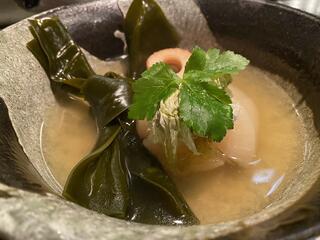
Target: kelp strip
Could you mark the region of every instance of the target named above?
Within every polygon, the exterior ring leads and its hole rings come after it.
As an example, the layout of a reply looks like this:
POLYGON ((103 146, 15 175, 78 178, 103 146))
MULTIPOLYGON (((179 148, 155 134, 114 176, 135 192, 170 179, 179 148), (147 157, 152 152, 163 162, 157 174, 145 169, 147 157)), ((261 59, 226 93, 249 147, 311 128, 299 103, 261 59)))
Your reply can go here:
POLYGON ((124 24, 124 30, 128 47, 128 51, 130 66, 130 71, 131 77, 136 78, 145 70, 145 64, 148 57, 154 52, 162 49, 176 47, 180 41, 180 37, 174 28, 167 19, 159 6, 154 0, 134 0, 127 13, 124 24))
POLYGON ((144 223, 173 225, 188 224, 195 224, 199 222, 170 178, 164 171, 155 158, 143 146, 135 131, 134 122, 127 120, 127 111, 131 98, 131 80, 112 73, 101 76, 95 74, 78 46, 73 42, 66 29, 58 18, 30 19, 30 29, 35 39, 28 43, 28 47, 38 60, 46 72, 52 83, 69 86, 88 102, 96 119, 99 131, 99 136, 93 151, 75 166, 67 181, 64 189, 63 196, 70 200, 90 209, 118 218, 144 223))

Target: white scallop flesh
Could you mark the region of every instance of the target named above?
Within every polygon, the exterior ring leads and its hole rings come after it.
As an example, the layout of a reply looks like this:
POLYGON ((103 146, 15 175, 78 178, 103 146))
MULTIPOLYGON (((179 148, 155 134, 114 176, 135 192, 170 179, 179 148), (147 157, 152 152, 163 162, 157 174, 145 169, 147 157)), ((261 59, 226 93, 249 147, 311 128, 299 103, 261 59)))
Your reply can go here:
POLYGON ((221 142, 216 144, 221 151, 229 158, 231 158, 235 162, 242 166, 247 166, 251 162, 256 159, 257 151, 257 139, 258 119, 258 115, 256 107, 253 101, 242 91, 236 87, 232 83, 228 86, 232 93, 232 99, 234 107, 234 112, 235 118, 234 125, 234 129, 229 130, 224 138, 221 142))

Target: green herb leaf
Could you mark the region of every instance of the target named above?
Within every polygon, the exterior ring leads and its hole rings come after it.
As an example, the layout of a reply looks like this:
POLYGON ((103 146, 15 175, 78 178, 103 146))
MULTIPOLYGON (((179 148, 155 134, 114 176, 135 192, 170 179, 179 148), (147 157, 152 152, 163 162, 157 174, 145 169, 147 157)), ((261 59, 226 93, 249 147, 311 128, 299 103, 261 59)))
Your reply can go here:
POLYGON ((199 83, 190 81, 182 86, 180 93, 180 116, 187 126, 196 134, 203 137, 208 137, 215 141, 221 141, 225 135, 227 130, 233 128, 233 112, 230 104, 231 100, 224 90, 205 82, 199 83))
POLYGON ((231 105, 232 101, 224 89, 231 83, 231 75, 242 70, 248 65, 249 61, 240 55, 236 54, 231 51, 227 51, 220 54, 220 50, 216 49, 211 49, 207 52, 197 47, 193 51, 186 65, 184 76, 184 83, 182 86, 180 94, 180 116, 186 124, 196 134, 204 137, 208 137, 215 141, 221 141, 226 134, 226 131, 233 128, 233 113, 231 105))
POLYGON ((220 50, 216 49, 209 49, 207 53, 199 47, 195 47, 186 65, 184 76, 184 79, 191 79, 194 81, 207 82, 211 82, 217 86, 221 88, 225 88, 231 81, 230 74, 234 74, 244 69, 248 65, 249 61, 245 58, 238 54, 236 54, 231 51, 227 51, 220 54, 220 50))
POLYGON ((133 99, 133 103, 129 109, 129 118, 142 120, 144 119, 151 120, 154 116, 159 107, 160 101, 167 98, 178 88, 178 84, 180 79, 167 64, 161 63, 157 63, 143 73, 141 78, 133 83, 133 90, 135 94, 133 99))

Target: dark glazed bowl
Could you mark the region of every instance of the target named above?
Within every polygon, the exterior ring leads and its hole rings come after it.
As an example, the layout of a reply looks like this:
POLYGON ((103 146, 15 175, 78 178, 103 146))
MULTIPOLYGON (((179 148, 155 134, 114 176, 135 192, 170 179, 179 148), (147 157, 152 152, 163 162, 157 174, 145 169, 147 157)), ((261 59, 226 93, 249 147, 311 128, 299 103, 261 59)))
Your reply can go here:
MULTIPOLYGON (((31 119, 24 119, 32 105, 41 102, 49 106, 55 103, 45 75, 36 61, 25 48, 25 43, 31 39, 27 28, 28 22, 24 20, 0 32, 0 183, 0 238, 29 239, 211 239, 215 238, 236 239, 275 239, 289 235, 296 239, 304 239, 317 233, 320 228, 316 224, 319 216, 304 214, 305 218, 299 218, 298 225, 282 225, 287 220, 293 220, 294 214, 300 214, 301 207, 311 202, 315 212, 319 213, 319 201, 314 201, 312 189, 316 188, 320 170, 320 110, 319 106, 320 100, 320 20, 316 17, 281 5, 249 0, 198 0, 197 3, 207 19, 210 28, 222 47, 236 51, 248 57, 254 65, 280 75, 286 79, 278 82, 290 95, 303 119, 307 135, 304 157, 287 180, 288 186, 271 205, 260 212, 246 218, 218 224, 178 228, 174 227, 154 226, 130 223, 101 215, 66 201, 57 196, 55 186, 50 181, 51 175, 41 171, 41 159, 29 161, 30 156, 40 156, 40 150, 28 147, 28 138, 39 138, 39 132, 29 130, 28 126, 37 122, 43 117, 42 113, 35 112, 31 119), (23 86, 23 91, 30 91, 25 102, 20 97, 22 87, 21 82, 28 78, 32 80, 29 85, 23 86), (16 123, 22 121, 24 128, 18 128, 16 123), (20 118, 15 118, 15 111, 19 111, 20 118), (40 72, 39 77, 33 72, 40 72)), ((115 0, 110 0, 59 8, 39 15, 41 16, 58 15, 65 24, 76 42, 85 49, 100 58, 108 58, 122 54, 123 48, 122 43, 113 36, 114 31, 121 28, 123 18, 115 0)))

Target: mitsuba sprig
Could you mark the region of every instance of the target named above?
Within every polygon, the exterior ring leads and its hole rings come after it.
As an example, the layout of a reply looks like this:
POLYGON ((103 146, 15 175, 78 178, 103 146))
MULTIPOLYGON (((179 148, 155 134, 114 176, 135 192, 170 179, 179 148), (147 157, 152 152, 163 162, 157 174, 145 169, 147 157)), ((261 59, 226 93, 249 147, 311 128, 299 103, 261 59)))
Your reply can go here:
POLYGON ((249 64, 249 60, 238 54, 228 51, 222 53, 217 49, 210 49, 206 52, 199 47, 195 47, 186 65, 183 77, 181 78, 166 64, 161 62, 155 64, 149 69, 142 73, 141 77, 133 85, 133 103, 129 108, 129 118, 137 120, 154 120, 156 113, 160 110, 161 102, 165 101, 174 95, 178 95, 178 118, 196 135, 202 137, 206 137, 214 141, 221 141, 226 134, 227 130, 233 128, 233 117, 232 102, 230 97, 226 88, 231 81, 231 75, 237 73, 242 70, 249 64))

